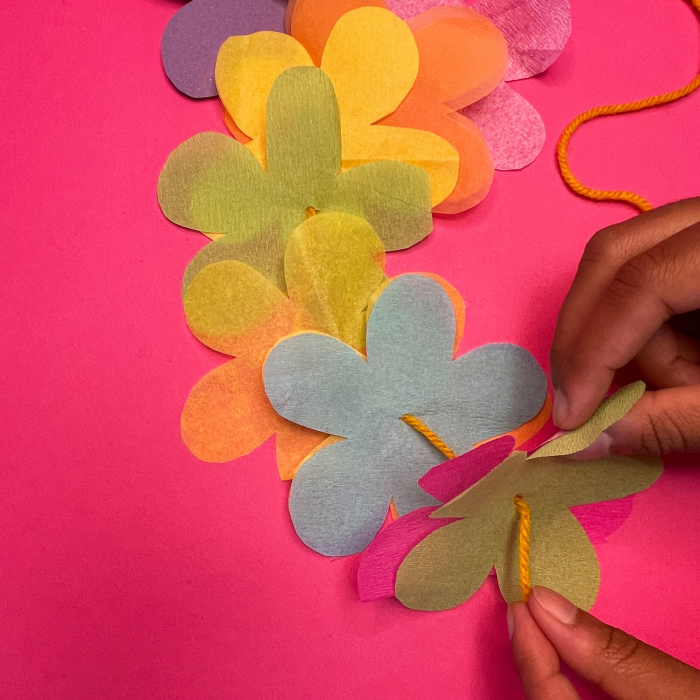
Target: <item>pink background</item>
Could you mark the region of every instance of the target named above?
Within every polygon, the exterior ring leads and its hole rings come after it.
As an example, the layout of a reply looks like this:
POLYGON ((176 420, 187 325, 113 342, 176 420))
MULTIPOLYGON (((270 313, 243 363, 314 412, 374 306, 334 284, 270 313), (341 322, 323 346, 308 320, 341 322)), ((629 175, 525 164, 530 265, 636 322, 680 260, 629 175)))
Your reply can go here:
MULTIPOLYGON (((355 582, 357 559, 327 560, 305 548, 294 535, 285 505, 288 486, 278 481, 271 442, 238 463, 218 466, 201 463, 189 453, 179 436, 179 413, 193 383, 224 359, 200 345, 186 329, 180 302, 181 275, 205 239, 169 223, 159 211, 154 190, 159 171, 171 149, 200 130, 223 129, 217 102, 193 102, 175 92, 163 74, 159 53, 160 32, 181 3, 175 0, 7 0, 0 4, 0 77, 2 88, 0 171, 2 229, 0 320, 0 694, 6 700, 217 699, 510 699, 520 697, 508 650, 504 607, 491 580, 462 608, 439 614, 409 612, 394 601, 361 604, 355 582)), ((632 215, 624 206, 588 203, 571 195, 559 180, 552 154, 557 135, 570 118, 587 107, 672 89, 691 79, 699 58, 698 24, 682 0, 573 0, 574 35, 560 60, 542 77, 511 84, 542 112, 549 134, 544 153, 522 172, 498 173, 489 199, 465 216, 437 221, 435 235, 408 253, 391 255, 390 270, 438 272, 460 289, 470 306, 464 347, 505 340, 523 344, 546 364, 557 311, 586 241, 596 229, 632 215)), ((700 473, 687 457, 677 461, 651 490, 638 497, 630 519, 598 551, 603 572, 596 614, 691 663, 700 664, 700 508, 700 473)), ((572 165, 588 184, 636 189, 657 204, 699 193, 700 94, 677 105, 587 126, 574 142, 572 165)))

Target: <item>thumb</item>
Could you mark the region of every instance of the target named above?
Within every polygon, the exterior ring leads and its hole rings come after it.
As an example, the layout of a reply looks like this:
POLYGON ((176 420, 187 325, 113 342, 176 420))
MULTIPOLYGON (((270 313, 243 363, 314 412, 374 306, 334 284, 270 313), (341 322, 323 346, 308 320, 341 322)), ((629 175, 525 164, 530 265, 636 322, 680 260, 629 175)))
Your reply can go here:
POLYGON ((577 459, 593 459, 613 454, 663 454, 675 452, 693 452, 700 451, 700 385, 694 385, 646 392, 629 413, 599 436, 591 446, 573 456, 577 459))
POLYGON ((617 700, 689 700, 700 698, 700 672, 619 630, 604 624, 592 616, 580 610, 560 595, 548 589, 537 586, 532 590, 528 603, 529 610, 538 626, 563 661, 578 674, 601 687, 604 691, 617 700))

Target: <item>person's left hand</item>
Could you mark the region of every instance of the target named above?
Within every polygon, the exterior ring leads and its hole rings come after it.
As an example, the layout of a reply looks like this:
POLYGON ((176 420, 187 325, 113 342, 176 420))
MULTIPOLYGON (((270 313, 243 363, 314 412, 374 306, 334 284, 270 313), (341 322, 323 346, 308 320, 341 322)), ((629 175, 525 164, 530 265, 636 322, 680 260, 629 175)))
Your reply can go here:
POLYGON ((508 613, 508 623, 516 666, 527 700, 579 700, 579 696, 569 681, 560 671, 560 659, 581 676, 594 683, 616 700, 700 700, 700 672, 670 656, 628 635, 624 632, 604 624, 589 614, 580 610, 560 595, 548 589, 536 586, 532 590, 527 604, 520 602, 511 604, 508 613))

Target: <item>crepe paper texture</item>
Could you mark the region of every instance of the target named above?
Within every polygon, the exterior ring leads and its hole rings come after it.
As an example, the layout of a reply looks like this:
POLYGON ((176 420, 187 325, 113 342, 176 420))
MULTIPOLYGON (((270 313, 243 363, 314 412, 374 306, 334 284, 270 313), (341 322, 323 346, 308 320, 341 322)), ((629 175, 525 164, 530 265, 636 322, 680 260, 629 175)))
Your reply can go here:
POLYGON ((267 110, 267 172, 249 150, 231 138, 219 133, 202 133, 186 141, 170 155, 159 178, 158 194, 162 210, 169 219, 183 226, 205 232, 226 234, 211 245, 237 246, 236 257, 259 271, 284 292, 284 251, 289 234, 308 217, 309 208, 319 212, 344 212, 365 218, 372 226, 388 251, 406 248, 423 239, 432 229, 428 175, 423 170, 402 162, 371 162, 339 174, 341 162, 340 127, 337 103, 331 82, 323 72, 313 67, 297 67, 286 71, 278 77, 270 91, 267 110))
POLYGON ((467 118, 478 127, 489 148, 497 170, 513 170, 520 169, 531 163, 543 149, 546 137, 545 125, 540 115, 532 105, 503 81, 497 88, 484 98, 460 110, 460 114, 467 118))
MULTIPOLYGON (((449 519, 431 519, 430 514, 437 510, 437 506, 418 509, 397 520, 381 530, 363 553, 358 570, 358 586, 360 598, 366 602, 380 598, 394 597, 396 577, 400 564, 413 548, 434 531, 454 521, 449 519)), ((471 483, 475 483, 508 457, 516 442, 509 435, 489 442, 457 458, 436 466, 418 481, 422 489, 444 503, 461 494, 471 483)))
POLYGON ((384 285, 370 309, 366 337, 367 358, 337 339, 317 333, 295 335, 278 343, 270 352, 264 367, 265 390, 273 406, 282 416, 300 425, 345 439, 316 452, 301 464, 292 485, 289 506, 296 532, 309 547, 325 555, 340 556, 362 552, 383 525, 392 498, 400 516, 424 506, 436 505, 438 501, 418 488, 418 479, 445 457, 423 437, 400 419, 405 413, 418 417, 458 453, 468 452, 476 443, 508 432, 537 416, 546 398, 547 379, 538 364, 526 350, 510 344, 485 345, 454 360, 456 333, 464 307, 456 307, 445 285, 422 275, 402 275, 384 285))
MULTIPOLYGON (((415 74, 402 95, 398 95, 398 83, 393 80, 397 97, 391 109, 375 110, 372 116, 379 126, 426 130, 437 134, 450 143, 459 155, 457 178, 447 199, 439 203, 433 198, 435 212, 456 213, 474 206, 487 195, 493 176, 493 162, 487 145, 476 126, 456 111, 485 96, 498 85, 505 72, 507 61, 507 44, 491 21, 465 8, 437 8, 410 22, 404 34, 413 33, 414 51, 420 56, 415 74)), ((292 17, 291 32, 309 52, 310 58, 334 74, 348 69, 335 45, 334 37, 338 26, 356 13, 363 11, 368 14, 388 13, 382 0, 337 0, 333 2, 318 0, 297 0, 292 17), (330 48, 337 57, 334 61, 328 59, 330 48)), ((365 61, 367 75, 382 69, 381 63, 365 61)), ((392 72, 398 74, 400 62, 396 55, 392 72)), ((359 37, 355 45, 361 46, 359 37)), ((337 78, 347 81, 341 74, 337 78)))
POLYGON ((509 59, 505 80, 510 81, 532 77, 546 70, 559 56, 567 43, 572 29, 571 12, 569 0, 480 0, 476 2, 461 0, 387 0, 388 8, 407 21, 435 7, 452 6, 467 7, 490 19, 504 35, 508 43, 509 59))
MULTIPOLYGON (((386 159, 404 161, 424 168, 430 175, 433 206, 443 201, 454 189, 459 169, 459 154, 449 143, 435 134, 425 130, 392 128, 373 124, 395 110, 410 91, 418 73, 419 57, 415 42, 407 25, 387 10, 376 7, 363 7, 346 14, 338 13, 328 28, 316 63, 331 77, 338 99, 343 139, 343 168, 352 168, 364 163, 386 159)), ((267 31, 247 38, 233 37, 223 45, 217 62, 216 79, 223 104, 235 125, 252 140, 246 144, 264 164, 266 143, 262 139, 266 92, 276 73, 292 66, 314 64, 313 58, 296 38, 267 31)), ((327 8, 322 4, 318 15, 313 17, 314 27, 322 22, 327 8)), ((303 4, 295 4, 295 13, 303 4)))
MULTIPOLYGON (((504 80, 509 81, 531 77, 545 70, 557 59, 567 42, 571 32, 571 12, 568 0, 481 0, 475 3, 458 0, 387 0, 388 8, 410 23, 418 16, 437 7, 469 8, 490 19, 503 34, 508 44, 509 61, 504 80)), ((545 126, 537 110, 503 82, 495 92, 459 110, 460 114, 476 124, 488 144, 497 170, 510 170, 522 168, 538 156, 544 146, 545 126)))
MULTIPOLYGON (((600 580, 599 566, 590 540, 570 509, 577 506, 624 498, 650 487, 662 473, 663 463, 659 457, 613 456, 584 462, 567 457, 572 442, 562 438, 548 444, 547 457, 515 452, 483 478, 449 503, 428 515, 433 519, 461 519, 432 532, 409 553, 400 565, 396 581, 396 597, 409 608, 424 610, 445 610, 461 604, 474 594, 494 567, 503 597, 509 602, 520 599, 518 556, 518 517, 514 505, 514 497, 520 494, 531 509, 530 566, 533 585, 543 585, 559 592, 583 609, 590 609, 596 598, 600 580)), ((637 388, 633 385, 624 389, 600 411, 609 418, 617 412, 609 407, 629 408, 637 388)), ((584 443, 595 434, 601 419, 597 414, 589 423, 594 428, 578 433, 584 443)))
POLYGON ((238 260, 226 260, 205 266, 186 286, 184 301, 187 322, 196 337, 211 348, 237 358, 212 371, 194 387, 185 405, 181 423, 183 440, 198 458, 211 462, 227 462, 249 453, 275 433, 277 437, 277 458, 280 475, 283 479, 291 478, 300 461, 325 439, 325 435, 287 421, 274 411, 265 394, 262 378, 262 367, 266 354, 276 341, 292 332, 313 329, 334 335, 358 350, 364 349, 366 309, 371 297, 384 280, 384 250, 372 228, 363 219, 345 214, 322 214, 310 218, 295 230, 289 240, 285 258, 288 297, 258 272, 238 260))
POLYGON ((264 30, 284 32, 284 21, 286 10, 286 0, 192 0, 174 15, 163 32, 161 43, 161 54, 166 74, 178 90, 193 98, 205 98, 217 95, 214 72, 218 51, 225 40, 232 35, 245 35, 264 30))
POLYGON ((642 396, 646 388, 644 382, 638 381, 624 387, 603 401, 603 402, 591 418, 582 426, 555 438, 544 445, 533 454, 531 458, 545 457, 561 455, 570 455, 581 451, 591 445, 600 434, 627 414, 642 396))

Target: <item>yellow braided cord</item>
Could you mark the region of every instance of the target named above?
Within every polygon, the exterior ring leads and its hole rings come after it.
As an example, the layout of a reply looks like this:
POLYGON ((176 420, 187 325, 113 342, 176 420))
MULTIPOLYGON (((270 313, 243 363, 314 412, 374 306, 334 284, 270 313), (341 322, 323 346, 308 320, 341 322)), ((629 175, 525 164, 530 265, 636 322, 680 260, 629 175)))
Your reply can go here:
POLYGON ((457 455, 442 440, 421 421, 417 417, 407 414, 401 417, 401 420, 421 434, 435 447, 444 455, 449 459, 454 459, 457 455))
MULTIPOLYGON (((581 183, 571 171, 568 159, 568 149, 571 136, 584 123, 600 117, 639 111, 653 107, 670 103, 683 98, 697 90, 700 86, 700 73, 694 80, 684 87, 674 91, 633 102, 615 105, 603 106, 591 109, 577 116, 564 130, 559 140, 557 148, 557 157, 562 177, 568 186, 578 195, 595 200, 602 200, 625 201, 643 211, 648 211, 652 209, 652 205, 643 197, 631 191, 609 190, 599 190, 590 188, 581 183)), ((695 9, 700 13, 700 0, 690 0, 695 9)))
POLYGON ((522 593, 523 601, 527 603, 531 589, 530 562, 530 534, 531 530, 530 509, 524 500, 521 495, 517 495, 514 500, 516 510, 519 519, 518 528, 518 548, 519 570, 519 581, 522 593))

